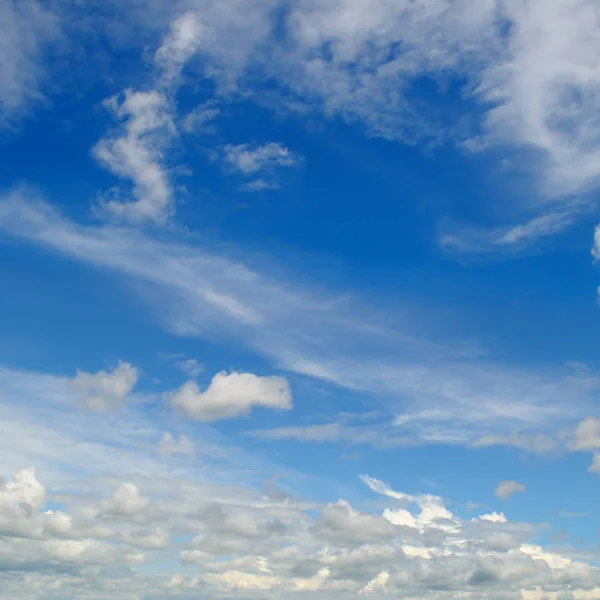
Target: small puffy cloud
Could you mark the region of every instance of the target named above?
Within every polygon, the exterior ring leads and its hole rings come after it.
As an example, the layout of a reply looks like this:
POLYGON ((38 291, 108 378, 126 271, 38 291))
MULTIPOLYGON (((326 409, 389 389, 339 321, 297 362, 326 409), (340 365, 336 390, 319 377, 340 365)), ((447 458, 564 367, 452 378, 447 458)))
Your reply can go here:
POLYGON ((516 481, 511 480, 509 481, 501 481, 495 489, 495 493, 497 497, 502 499, 506 499, 516 493, 521 493, 525 491, 526 487, 522 484, 516 481))
POLYGON ((284 377, 272 376, 261 377, 250 373, 227 372, 223 371, 215 375, 205 391, 201 391, 196 382, 190 380, 170 395, 171 403, 198 421, 210 422, 220 419, 237 417, 248 414, 253 407, 260 407, 283 410, 290 410, 292 406, 292 397, 288 382, 284 377))
POLYGON ((37 508, 42 505, 45 499, 45 489, 38 479, 35 468, 32 467, 20 470, 15 474, 14 479, 0 486, 0 509, 14 509, 25 504, 32 508, 37 508))
POLYGON ((158 445, 158 453, 164 456, 168 456, 176 454, 185 455, 193 455, 195 451, 195 447, 192 441, 184 435, 180 436, 179 440, 176 440, 170 433, 165 432, 158 445))
POLYGON ((600 419, 593 417, 588 417, 579 423, 573 434, 573 438, 570 445, 573 450, 583 450, 581 451, 600 449, 600 419))
POLYGON ((473 520, 485 521, 495 523, 506 523, 507 521, 506 516, 502 513, 494 512, 492 513, 482 515, 473 520))
POLYGON ((600 453, 595 453, 593 456, 593 461, 591 465, 590 465, 588 469, 589 471, 600 475, 600 453))
POLYGON ((140 371, 128 363, 120 361, 113 371, 99 371, 94 374, 78 371, 76 376, 70 382, 76 394, 78 402, 84 407, 90 410, 97 411, 115 410, 121 408, 125 402, 128 395, 136 384, 140 375, 140 371))
POLYGON ((134 520, 138 520, 146 516, 151 506, 150 499, 141 495, 138 488, 134 483, 126 482, 119 485, 112 498, 101 502, 100 505, 100 514, 104 515, 113 516, 134 520))

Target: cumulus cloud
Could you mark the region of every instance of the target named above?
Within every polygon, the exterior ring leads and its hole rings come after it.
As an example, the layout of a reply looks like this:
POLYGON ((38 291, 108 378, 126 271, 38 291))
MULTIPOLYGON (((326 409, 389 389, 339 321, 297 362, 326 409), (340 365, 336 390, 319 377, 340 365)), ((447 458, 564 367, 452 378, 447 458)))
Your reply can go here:
POLYGON ((600 449, 600 419, 593 417, 588 417, 579 423, 575 429, 573 435, 570 445, 573 450, 579 450, 583 451, 600 449))
POLYGON ((516 493, 521 493, 525 491, 526 487, 522 484, 515 481, 512 480, 508 481, 503 481, 499 483, 495 489, 495 493, 497 497, 502 499, 506 499, 516 493))
POLYGON ((136 384, 140 375, 140 370, 125 362, 121 362, 111 371, 99 371, 95 374, 78 371, 76 376, 70 382, 73 389, 81 406, 93 411, 99 411, 116 410, 122 407, 126 401, 128 395, 136 384))
POLYGON ((190 380, 180 388, 169 395, 172 405, 182 410, 194 419, 201 421, 213 421, 225 418, 231 418, 248 414, 252 408, 259 407, 283 410, 290 410, 292 406, 292 397, 287 380, 282 377, 261 377, 250 373, 226 372, 220 372, 213 377, 207 389, 202 392, 196 382, 190 380))
MULTIPOLYGON (((362 512, 344 500, 326 504, 267 498, 241 486, 200 485, 191 480, 148 481, 149 495, 142 495, 137 485, 124 481, 109 500, 96 500, 102 489, 88 488, 88 494, 45 492, 33 469, 25 469, 0 490, 0 515, 9 514, 22 525, 1 532, 0 565, 3 569, 3 589, 33 598, 41 592, 71 594, 83 589, 83 597, 98 597, 118 585, 121 592, 166 598, 201 589, 210 594, 224 592, 241 597, 249 592, 260 598, 300 591, 308 595, 337 593, 376 595, 383 592, 426 600, 447 600, 459 596, 471 600, 508 596, 539 590, 548 596, 568 583, 575 596, 600 586, 600 570, 563 550, 545 548, 531 542, 540 531, 529 524, 511 522, 498 512, 465 521, 443 508, 444 500, 418 494, 404 521, 395 523, 389 518, 399 510, 389 505, 362 512), (167 560, 174 562, 178 555, 182 565, 195 564, 202 567, 192 574, 174 567, 165 572, 159 568, 167 560), (139 527, 139 516, 160 503, 160 510, 152 513, 155 525, 139 527), (60 500, 67 512, 43 511, 46 500, 60 500), (190 540, 174 545, 171 530, 190 540), (130 570, 143 561, 149 566, 144 572, 130 570), (46 527, 25 527, 25 523, 42 523, 46 527), (454 527, 441 527, 451 521, 454 527)), ((389 492, 389 487, 368 476, 362 477, 380 491, 389 492)), ((389 501, 395 502, 406 494, 396 491, 389 501)), ((80 482, 85 488, 91 482, 86 479, 80 482)))
POLYGON ((165 432, 158 444, 158 452, 164 456, 169 456, 178 454, 181 455, 193 455, 195 452, 195 447, 192 441, 184 435, 181 435, 177 441, 170 433, 165 432))
POLYGON ((136 520, 143 520, 151 509, 150 498, 140 495, 140 491, 135 484, 128 482, 124 482, 118 486, 111 499, 102 501, 99 505, 100 514, 136 520))

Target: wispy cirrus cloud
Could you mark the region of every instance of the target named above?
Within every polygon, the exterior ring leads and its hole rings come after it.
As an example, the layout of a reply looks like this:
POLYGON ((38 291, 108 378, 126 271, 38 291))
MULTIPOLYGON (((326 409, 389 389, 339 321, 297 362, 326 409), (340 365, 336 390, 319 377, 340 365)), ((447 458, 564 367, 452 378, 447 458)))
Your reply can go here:
POLYGON ((45 65, 45 52, 49 46, 61 37, 61 24, 59 15, 53 11, 54 4, 35 0, 8 0, 0 5, 0 79, 3 83, 0 87, 0 126, 9 126, 17 118, 27 111, 31 105, 44 99, 42 89, 43 83, 48 77, 45 65))
MULTIPOLYGON (((597 375, 566 367, 550 370, 503 364, 487 358, 457 355, 450 341, 438 342, 433 331, 428 338, 415 334, 408 322, 370 309, 364 299, 318 292, 298 282, 277 280, 234 259, 214 252, 209 248, 167 239, 158 241, 138 231, 107 226, 97 227, 75 225, 46 204, 29 197, 29 192, 15 190, 0 202, 0 226, 8 233, 76 261, 123 275, 133 283, 143 282, 152 293, 141 297, 155 311, 160 324, 177 335, 206 338, 217 341, 235 340, 270 360, 275 367, 376 397, 390 415, 399 438, 412 438, 424 443, 449 443, 470 445, 481 439, 508 440, 516 434, 533 436, 555 432, 594 413, 593 400, 600 383, 597 375), (564 397, 572 399, 567 407, 564 397)), ((335 434, 343 436, 343 427, 335 434)))
POLYGON ((241 144, 237 145, 227 144, 223 149, 221 158, 225 167, 247 180, 241 185, 241 189, 251 192, 278 189, 280 185, 277 180, 277 172, 284 168, 296 167, 304 163, 303 158, 280 143, 271 142, 263 145, 257 144, 241 144))

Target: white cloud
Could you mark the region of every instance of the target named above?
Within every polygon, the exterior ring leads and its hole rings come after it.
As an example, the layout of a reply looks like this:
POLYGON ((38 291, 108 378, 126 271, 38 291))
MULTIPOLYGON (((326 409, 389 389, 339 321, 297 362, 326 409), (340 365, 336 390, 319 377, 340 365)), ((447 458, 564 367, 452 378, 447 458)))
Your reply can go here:
POLYGON ((579 423, 575 429, 573 435, 570 445, 573 450, 593 450, 600 449, 600 419, 593 417, 588 417, 579 423))
POLYGON ((277 170, 297 166, 303 162, 302 158, 281 144, 272 142, 262 145, 251 144, 227 145, 223 148, 223 160, 226 167, 232 169, 244 177, 249 178, 254 177, 256 178, 241 185, 241 189, 249 192, 276 189, 280 187, 279 183, 273 179, 277 170))
POLYGON ((197 377, 205 371, 205 366, 195 359, 183 359, 177 363, 178 367, 185 373, 189 376, 193 378, 197 377))
POLYGON ((248 414, 252 408, 258 407, 288 410, 292 409, 292 398, 287 380, 282 377, 262 377, 249 373, 227 372, 220 372, 213 377, 207 389, 201 392, 197 384, 190 380, 180 388, 169 395, 172 404, 186 413, 191 417, 200 421, 214 421, 219 419, 236 417, 248 414))
POLYGON ((186 435, 181 435, 178 441, 169 433, 165 432, 158 444, 158 451, 161 455, 168 456, 179 454, 182 455, 193 455, 195 452, 194 444, 186 435))
POLYGON ((581 210, 574 204, 567 209, 562 209, 535 216, 525 222, 511 226, 492 228, 477 228, 452 224, 446 224, 438 239, 441 248, 446 252, 457 255, 482 254, 488 253, 514 255, 535 250, 542 239, 555 236, 569 228, 575 221, 581 210))
POLYGON ((217 130, 213 122, 221 113, 221 109, 217 108, 211 103, 206 103, 196 107, 182 118, 181 125, 182 130, 189 134, 211 134, 216 133, 217 130))
POLYGON ((146 517, 151 507, 150 499, 141 495, 138 488, 134 483, 126 482, 119 485, 111 499, 102 501, 99 505, 100 514, 138 520, 145 520, 146 517))
POLYGON ((78 371, 76 376, 71 380, 71 384, 76 393, 78 401, 82 406, 90 410, 97 411, 115 410, 121 408, 137 382, 140 374, 139 370, 128 363, 121 362, 110 372, 102 371, 92 374, 78 371))
POLYGON ((0 82, 0 125, 10 125, 13 119, 19 116, 28 109, 30 104, 44 98, 41 88, 43 82, 48 76, 44 63, 45 48, 60 36, 60 21, 58 16, 51 11, 53 5, 35 0, 6 0, 0 4, 0 82))
POLYGON ((516 493, 521 493, 525 491, 526 487, 522 484, 518 482, 510 480, 511 481, 503 481, 499 483, 495 489, 495 493, 497 497, 502 499, 506 499, 516 493))
POLYGON ((589 471, 597 474, 600 475, 600 452, 597 452, 593 454, 593 459, 592 463, 589 467, 588 469, 589 471))
POLYGON ((103 139, 94 147, 92 155, 118 176, 129 179, 133 182, 134 201, 115 199, 102 199, 99 207, 110 216, 133 222, 153 221, 161 223, 165 221, 173 210, 173 192, 169 177, 163 165, 164 154, 175 133, 170 107, 166 97, 157 91, 141 92, 126 90, 123 98, 115 97, 111 98, 105 103, 118 120, 123 122, 123 132, 103 139))
POLYGON ((186 62, 194 55, 200 46, 202 34, 202 29, 197 15, 192 12, 188 12, 173 20, 170 26, 170 31, 155 55, 155 62, 162 71, 162 78, 161 83, 171 87, 181 75, 181 71, 186 62))
POLYGON ((361 475, 360 480, 368 486, 373 492, 398 500, 413 502, 414 498, 411 496, 391 489, 386 483, 366 475, 361 475))
POLYGON ((269 143, 261 146, 245 144, 237 145, 227 145, 224 149, 224 158, 227 163, 244 175, 253 175, 259 172, 277 167, 290 167, 296 165, 300 159, 286 147, 278 143, 269 143))
POLYGON ((197 52, 202 34, 202 29, 194 13, 188 12, 172 21, 169 32, 155 54, 156 81, 154 88, 147 91, 134 91, 127 88, 123 94, 108 99, 105 104, 122 125, 121 131, 100 140, 93 149, 93 155, 114 174, 132 181, 134 200, 117 198, 102 198, 99 205, 100 211, 113 218, 135 223, 152 222, 164 225, 173 214, 175 201, 173 185, 168 169, 166 156, 177 134, 176 111, 171 97, 179 85, 184 64, 197 52))

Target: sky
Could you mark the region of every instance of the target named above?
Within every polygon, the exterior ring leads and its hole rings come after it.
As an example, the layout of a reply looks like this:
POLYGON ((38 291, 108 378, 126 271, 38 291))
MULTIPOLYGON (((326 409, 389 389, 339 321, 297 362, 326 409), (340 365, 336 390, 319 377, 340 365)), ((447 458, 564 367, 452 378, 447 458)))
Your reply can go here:
POLYGON ((275 599, 532 600, 593 600, 600 597, 600 366, 596 347, 600 336, 600 7, 593 0, 4 0, 0 13, 0 599, 51 600, 275 599))

